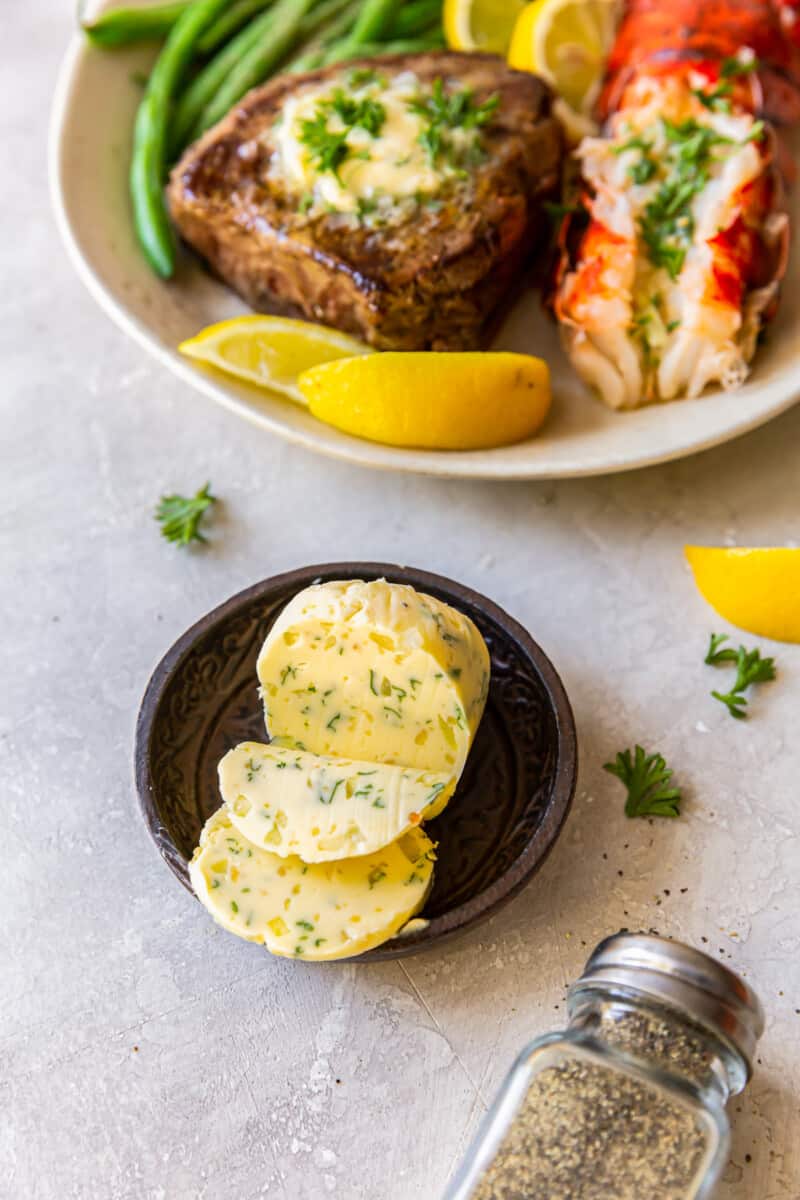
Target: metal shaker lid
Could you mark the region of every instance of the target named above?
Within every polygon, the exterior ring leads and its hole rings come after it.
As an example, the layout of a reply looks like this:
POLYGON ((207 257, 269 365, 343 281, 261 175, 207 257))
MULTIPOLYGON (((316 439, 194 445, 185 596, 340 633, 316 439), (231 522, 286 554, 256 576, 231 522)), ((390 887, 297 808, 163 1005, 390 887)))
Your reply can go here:
POLYGON ((764 1029, 764 1013, 758 997, 738 975, 706 954, 680 942, 649 934, 620 933, 606 938, 593 951, 581 976, 569 990, 570 1002, 594 989, 620 989, 678 1010, 695 1023, 703 1026, 734 1049, 745 1061, 749 1072, 756 1044, 764 1029))

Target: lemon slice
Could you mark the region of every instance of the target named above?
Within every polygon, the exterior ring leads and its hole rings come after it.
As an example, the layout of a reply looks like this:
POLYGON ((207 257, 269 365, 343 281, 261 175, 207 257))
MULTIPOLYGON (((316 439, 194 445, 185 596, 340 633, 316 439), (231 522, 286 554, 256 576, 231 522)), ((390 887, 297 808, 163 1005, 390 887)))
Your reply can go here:
POLYGON ((735 548, 690 546, 684 548, 698 588, 711 606, 730 623, 751 633, 779 641, 800 643, 800 548, 735 548))
POLYGON ((186 356, 235 376, 259 387, 272 389, 305 404, 304 397, 297 385, 297 377, 311 366, 337 359, 372 353, 368 346, 333 329, 294 319, 255 315, 235 318, 209 326, 194 337, 181 343, 177 349, 186 356))
POLYGON ((510 353, 487 353, 389 352, 316 366, 305 372, 298 382, 314 416, 346 432, 365 439, 396 446, 452 450, 473 450, 515 443, 536 433, 551 406, 548 365, 535 357, 510 353))
POLYGON ((491 52, 505 55, 510 43, 516 20, 525 7, 525 0, 445 0, 443 11, 443 26, 448 46, 452 49, 463 51, 480 51, 491 52))
POLYGON ((509 65, 517 69, 535 72, 547 80, 574 113, 585 117, 590 113, 601 86, 607 56, 613 42, 620 9, 619 0, 534 0, 522 10, 515 24, 508 54, 509 65))

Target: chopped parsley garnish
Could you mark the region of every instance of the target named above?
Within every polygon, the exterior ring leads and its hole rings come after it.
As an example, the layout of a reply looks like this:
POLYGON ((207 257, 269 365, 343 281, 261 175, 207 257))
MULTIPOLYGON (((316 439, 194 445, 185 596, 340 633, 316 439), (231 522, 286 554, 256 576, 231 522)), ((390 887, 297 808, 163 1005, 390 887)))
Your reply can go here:
POLYGON ((433 803, 438 797, 444 789, 446 785, 442 782, 438 782, 433 785, 429 794, 422 803, 426 807, 433 803))
POLYGON ((331 97, 320 101, 313 118, 306 119, 301 122, 300 139, 308 149, 313 164, 320 173, 332 172, 341 185, 340 167, 354 153, 347 139, 354 128, 361 128, 374 138, 379 136, 386 118, 385 108, 379 101, 369 97, 356 98, 348 95, 340 88, 336 88, 331 97), (331 129, 329 123, 332 116, 338 117, 342 129, 331 129))
POLYGON ((655 160, 649 157, 642 155, 627 171, 634 183, 641 185, 650 181, 656 173, 657 169, 657 164, 655 160))
POLYGON ((652 155, 653 145, 641 135, 632 137, 620 146, 614 148, 614 153, 618 155, 633 150, 640 150, 640 155, 627 169, 627 173, 634 183, 642 185, 650 181, 658 171, 658 162, 652 155))
POLYGON ((327 798, 320 792, 319 797, 319 802, 325 805, 331 805, 338 789, 343 783, 343 779, 338 779, 334 784, 327 798))
POLYGON ((663 757, 657 753, 647 755, 642 747, 636 744, 633 758, 629 749, 617 753, 614 763, 603 763, 603 769, 619 778, 627 790, 625 813, 629 818, 655 816, 673 818, 680 815, 681 792, 679 788, 670 785, 673 772, 667 766, 663 757))
POLYGON ((734 90, 733 80, 752 73, 759 69, 759 61, 754 57, 750 59, 743 60, 736 57, 728 57, 722 62, 718 81, 710 91, 700 88, 692 89, 692 94, 709 110, 729 113, 732 107, 731 100, 734 90))
MULTIPOLYGON (((451 134, 457 129, 478 131, 492 120, 500 104, 500 96, 494 94, 481 103, 475 103, 473 90, 469 88, 447 93, 442 77, 436 77, 429 94, 421 94, 408 104, 412 111, 426 120, 426 126, 417 139, 427 152, 432 165, 436 165, 445 157, 452 162, 458 159, 451 134)), ((476 144, 473 140, 470 151, 476 150, 476 144)))
POLYGON ((382 82, 381 78, 373 68, 353 68, 348 75, 348 83, 350 87, 355 88, 361 87, 375 83, 382 82))
POLYGON ((362 220, 368 216, 373 215, 377 210, 379 206, 377 198, 361 196, 357 200, 357 215, 362 220))
POLYGON ((574 215, 580 211, 580 205, 576 204, 570 204, 553 201, 545 201, 543 205, 544 210, 547 215, 555 225, 560 225, 564 218, 570 215, 574 215))
POLYGON ((155 519, 160 523, 162 536, 171 542, 181 545, 188 545, 193 541, 206 542, 207 540, 199 528, 200 521, 210 506, 216 502, 216 498, 210 492, 210 483, 206 483, 193 497, 187 497, 177 494, 162 496, 155 512, 155 519))
POLYGON ((387 873, 382 867, 375 867, 369 872, 368 879, 370 891, 379 882, 386 877, 387 873))
POLYGON ((262 769, 263 763, 256 763, 252 757, 244 764, 246 772, 247 782, 253 782, 255 775, 262 769))
POLYGON ((730 663, 736 665, 737 671, 734 684, 728 693, 711 692, 712 697, 726 705, 731 716, 740 720, 746 718, 748 701, 742 693, 752 684, 775 680, 776 674, 773 657, 762 658, 758 648, 749 651, 741 645, 736 649, 729 647, 720 648, 728 639, 727 635, 711 634, 709 648, 704 661, 707 665, 718 666, 730 663))
POLYGON ((655 193, 648 201, 639 222, 639 231, 653 266, 665 268, 673 281, 679 275, 695 230, 695 221, 691 208, 693 200, 709 183, 711 166, 716 160, 713 152, 720 146, 735 143, 692 118, 676 123, 661 117, 663 130, 668 142, 664 165, 665 173, 655 193))

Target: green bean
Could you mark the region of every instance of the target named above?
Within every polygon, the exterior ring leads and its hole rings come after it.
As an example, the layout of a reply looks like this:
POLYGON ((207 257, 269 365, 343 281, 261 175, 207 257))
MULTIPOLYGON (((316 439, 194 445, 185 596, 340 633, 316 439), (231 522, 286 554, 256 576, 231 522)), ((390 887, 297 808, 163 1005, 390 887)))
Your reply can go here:
POLYGON ((388 34, 389 39, 405 38, 427 32, 433 24, 441 25, 442 0, 411 0, 397 11, 390 24, 388 34))
POLYGON ((221 14, 205 32, 199 40, 197 46, 198 51, 203 55, 207 55, 217 49, 252 18, 271 4, 273 0, 232 0, 229 8, 221 14))
POLYGON ((300 25, 298 37, 300 44, 317 35, 329 39, 334 25, 341 23, 343 28, 347 28, 347 22, 352 22, 354 14, 358 9, 359 0, 320 0, 303 19, 300 25))
POLYGON ((322 64, 326 47, 346 34, 352 25, 360 0, 324 0, 308 14, 302 23, 298 40, 301 48, 299 54, 281 66, 281 70, 287 73, 296 73, 311 70, 322 64))
POLYGON ((155 271, 164 278, 170 278, 174 271, 174 243, 163 191, 166 156, 167 121, 170 102, 181 77, 193 54, 198 37, 230 0, 194 0, 181 15, 171 31, 150 75, 144 96, 136 115, 130 171, 130 191, 137 237, 147 259, 155 271))
POLYGON ((430 50, 443 48, 446 42, 440 31, 436 30, 419 37, 384 42, 353 44, 350 37, 331 46, 324 58, 324 65, 329 65, 357 58, 368 58, 398 54, 415 54, 430 50))
POLYGON ((170 148, 175 158, 190 140, 201 115, 235 67, 255 44, 267 37, 273 21, 273 10, 267 10, 256 17, 222 48, 196 77, 180 97, 175 112, 170 133, 170 148))
POLYGON ((366 44, 379 42, 386 34, 391 21, 396 0, 364 0, 353 28, 347 40, 349 46, 345 57, 354 57, 358 52, 358 47, 366 44))
POLYGON ((244 55, 232 70, 217 92, 203 110, 193 132, 194 138, 220 120, 245 93, 265 79, 276 65, 288 54, 296 43, 302 22, 314 0, 277 0, 276 6, 265 15, 273 18, 269 28, 269 38, 259 39, 244 55))
POLYGON ((142 41, 159 40, 166 37, 191 0, 175 0, 175 2, 142 8, 119 8, 105 12, 92 21, 83 24, 84 31, 93 43, 104 48, 118 47, 142 41))

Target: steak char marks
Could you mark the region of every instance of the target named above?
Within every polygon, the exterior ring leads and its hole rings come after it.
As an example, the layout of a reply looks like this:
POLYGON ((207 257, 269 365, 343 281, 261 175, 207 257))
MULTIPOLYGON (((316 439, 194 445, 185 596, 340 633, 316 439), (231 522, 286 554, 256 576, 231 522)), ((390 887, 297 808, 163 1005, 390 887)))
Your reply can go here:
POLYGON ((172 173, 168 193, 172 216, 182 236, 254 309, 300 316, 347 331, 382 349, 458 349, 479 347, 486 322, 523 271, 533 249, 546 240, 548 225, 542 203, 557 192, 562 151, 561 129, 552 114, 550 90, 538 77, 509 69, 500 57, 443 52, 385 57, 279 78, 252 92, 184 154, 172 173), (420 202, 398 219, 381 224, 336 212, 303 212, 303 197, 275 174, 275 123, 287 101, 304 89, 329 84, 346 88, 351 71, 358 68, 378 70, 388 81, 410 71, 428 92, 439 78, 447 90, 469 89, 476 104, 497 96, 497 105, 480 131, 482 153, 463 184, 447 185, 434 205, 420 202))

